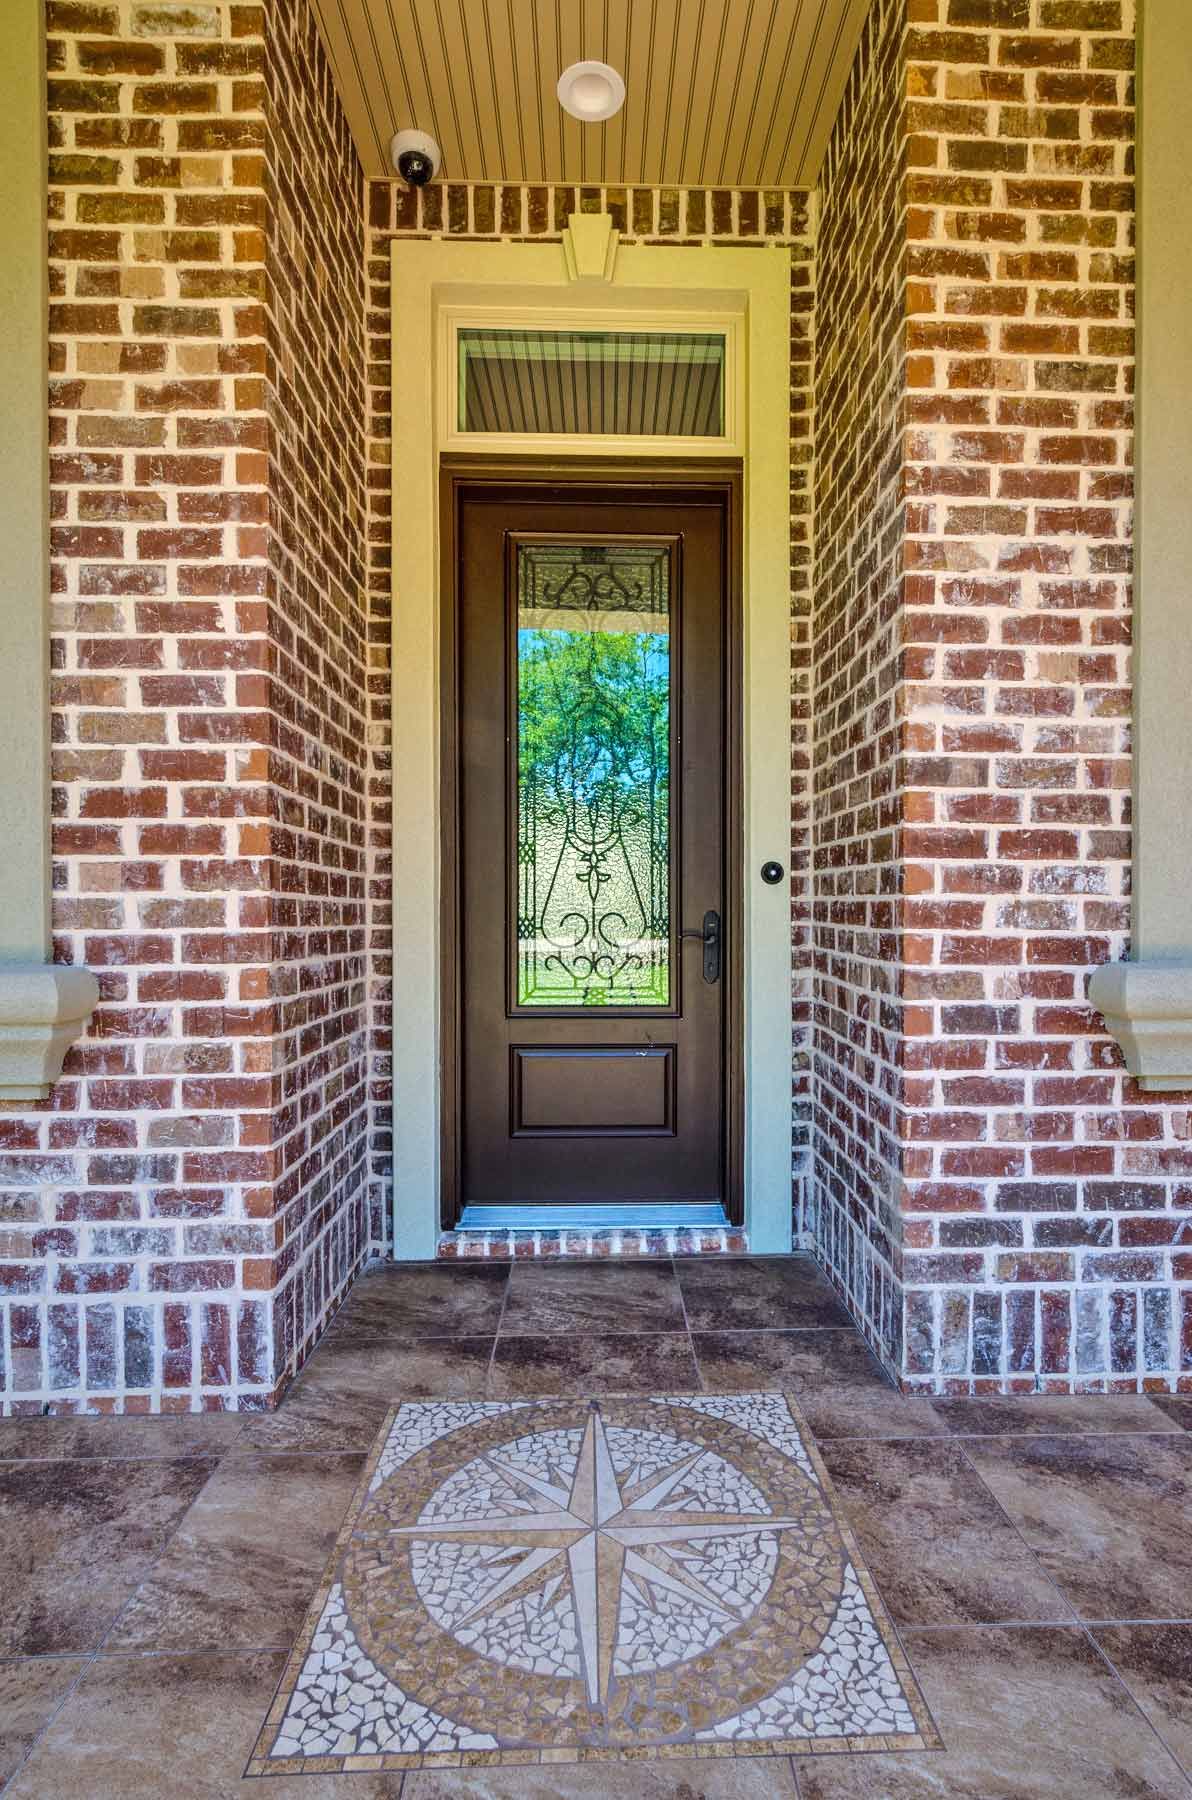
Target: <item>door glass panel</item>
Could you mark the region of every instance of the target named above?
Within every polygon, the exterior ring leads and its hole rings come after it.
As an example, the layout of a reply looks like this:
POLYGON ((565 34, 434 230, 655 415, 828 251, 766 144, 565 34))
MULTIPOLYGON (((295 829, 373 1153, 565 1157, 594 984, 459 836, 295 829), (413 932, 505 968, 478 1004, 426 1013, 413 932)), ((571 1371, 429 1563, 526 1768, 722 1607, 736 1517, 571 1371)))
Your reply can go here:
POLYGON ((517 823, 517 1005, 524 1007, 666 1007, 671 1003, 670 840, 671 635, 669 550, 663 545, 568 546, 551 543, 517 547, 518 818, 517 823))

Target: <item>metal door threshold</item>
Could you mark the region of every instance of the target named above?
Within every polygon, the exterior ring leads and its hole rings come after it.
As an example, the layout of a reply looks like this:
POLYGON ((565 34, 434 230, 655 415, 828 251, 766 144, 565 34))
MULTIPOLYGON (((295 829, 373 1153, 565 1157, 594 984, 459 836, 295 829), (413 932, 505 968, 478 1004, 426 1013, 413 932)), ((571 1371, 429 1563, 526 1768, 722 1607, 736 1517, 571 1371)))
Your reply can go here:
POLYGON ((613 1203, 605 1204, 515 1205, 472 1205, 465 1208, 455 1228, 456 1232, 593 1230, 655 1230, 700 1228, 729 1229, 729 1223, 721 1203, 613 1203))

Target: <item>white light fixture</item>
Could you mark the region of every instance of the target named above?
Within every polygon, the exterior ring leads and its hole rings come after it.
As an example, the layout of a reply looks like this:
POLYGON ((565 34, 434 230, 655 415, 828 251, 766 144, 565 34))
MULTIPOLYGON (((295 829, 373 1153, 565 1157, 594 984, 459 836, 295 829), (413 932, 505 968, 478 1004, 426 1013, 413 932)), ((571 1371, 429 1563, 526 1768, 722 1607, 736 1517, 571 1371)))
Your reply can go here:
POLYGON ((620 74, 608 65, 600 61, 584 60, 569 66, 560 77, 557 86, 558 99, 566 112, 582 122, 600 122, 608 119, 621 109, 625 98, 625 83, 620 74))

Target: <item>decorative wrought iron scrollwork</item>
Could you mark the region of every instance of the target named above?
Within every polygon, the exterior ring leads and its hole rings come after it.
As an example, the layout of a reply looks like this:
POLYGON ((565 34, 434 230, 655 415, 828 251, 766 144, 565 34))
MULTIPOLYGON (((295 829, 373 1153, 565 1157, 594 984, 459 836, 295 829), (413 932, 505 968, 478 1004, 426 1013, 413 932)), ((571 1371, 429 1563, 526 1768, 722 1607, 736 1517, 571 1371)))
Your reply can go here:
POLYGON ((661 546, 578 548, 523 546, 519 552, 518 704, 518 1002, 530 1006, 659 1006, 670 1000, 670 655, 667 551, 661 546))

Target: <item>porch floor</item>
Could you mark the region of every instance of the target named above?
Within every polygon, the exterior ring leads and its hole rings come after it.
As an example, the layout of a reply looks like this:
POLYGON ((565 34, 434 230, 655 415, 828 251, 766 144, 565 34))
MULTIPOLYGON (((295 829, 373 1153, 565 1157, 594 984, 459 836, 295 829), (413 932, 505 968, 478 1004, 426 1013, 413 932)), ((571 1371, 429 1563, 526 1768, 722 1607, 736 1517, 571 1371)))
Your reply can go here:
POLYGON ((269 1777, 264 1800, 446 1796, 660 1800, 894 1800, 931 1794, 1001 1800, 1030 1796, 1192 1796, 1192 1400, 1127 1396, 936 1401, 896 1394, 811 1262, 794 1256, 605 1263, 485 1263, 388 1268, 364 1276, 278 1412, 269 1416, 9 1420, 0 1424, 0 1775, 6 1797, 210 1795, 239 1793, 246 1763, 380 1427, 395 1398, 521 1398, 785 1389, 797 1399, 946 1745, 942 1751, 727 1760, 269 1777))

